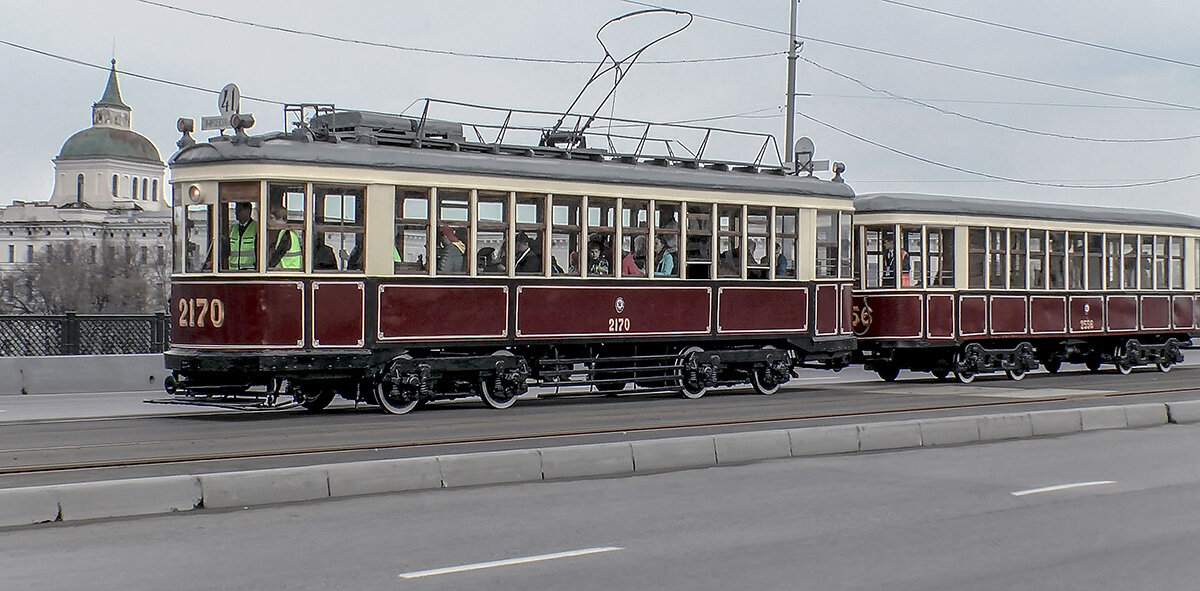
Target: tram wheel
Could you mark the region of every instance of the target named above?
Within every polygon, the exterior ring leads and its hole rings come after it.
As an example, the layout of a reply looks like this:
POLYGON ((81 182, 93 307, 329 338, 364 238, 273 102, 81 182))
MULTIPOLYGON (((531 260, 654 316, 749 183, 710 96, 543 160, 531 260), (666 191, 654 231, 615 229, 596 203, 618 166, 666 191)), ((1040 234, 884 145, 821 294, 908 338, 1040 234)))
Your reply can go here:
POLYGON ((975 380, 976 374, 970 371, 955 371, 954 374, 957 381, 963 384, 970 384, 975 380))
POLYGON ((936 370, 931 370, 931 374, 939 381, 944 381, 948 378, 949 374, 949 370, 943 369, 934 369, 936 370))
POLYGON ((503 410, 509 408, 515 404, 517 397, 500 393, 495 391, 494 383, 489 378, 484 377, 479 380, 480 396, 485 405, 493 409, 503 410))
POLYGON ((875 368, 876 372, 883 381, 888 382, 893 382, 897 379, 901 369, 897 366, 889 363, 890 364, 880 365, 875 368))
POLYGON ((421 402, 414 392, 406 394, 389 382, 381 381, 376 387, 376 398, 382 410, 387 414, 398 415, 407 414, 416 408, 421 402))
POLYGON ((1085 366, 1089 371, 1094 373, 1099 371, 1101 367, 1101 363, 1098 359, 1090 358, 1085 361, 1085 366))
POLYGON ((1133 364, 1126 358, 1124 349, 1121 346, 1114 349, 1113 358, 1113 364, 1117 371, 1122 375, 1128 375, 1132 372, 1133 364))
POLYGON ((698 384, 690 384, 686 377, 682 375, 683 368, 694 355, 704 352, 700 347, 693 346, 685 348, 680 354, 677 363, 680 368, 681 373, 680 380, 680 393, 683 398, 694 400, 703 397, 707 390, 707 386, 702 383, 698 384))
POLYGON ((767 368, 756 368, 751 371, 751 384, 756 393, 763 395, 772 395, 777 393, 781 384, 768 375, 769 371, 767 368))
POLYGON ((1155 364, 1159 372, 1166 373, 1170 371, 1173 365, 1172 363, 1168 362, 1159 362, 1155 364))
POLYGON ((1010 380, 1015 381, 1019 381, 1025 378, 1026 372, 1024 369, 1011 369, 1009 370, 1005 370, 1006 375, 1010 380))
POLYGON ((1052 374, 1058 373, 1061 367, 1062 361, 1059 359, 1053 359, 1042 362, 1042 364, 1046 371, 1052 374))

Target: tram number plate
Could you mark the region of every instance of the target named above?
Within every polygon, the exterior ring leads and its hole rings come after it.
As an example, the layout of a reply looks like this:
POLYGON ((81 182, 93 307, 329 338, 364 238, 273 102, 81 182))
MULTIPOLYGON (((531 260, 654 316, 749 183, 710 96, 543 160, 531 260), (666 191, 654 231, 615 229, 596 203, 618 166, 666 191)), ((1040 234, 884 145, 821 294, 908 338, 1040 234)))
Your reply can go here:
POLYGON ((629 318, 625 317, 608 318, 608 332, 627 332, 631 330, 631 323, 629 318))
POLYGON ((218 298, 181 298, 178 302, 178 326, 182 328, 190 328, 210 326, 216 328, 221 328, 225 321, 225 304, 218 298))
POLYGON ((852 327, 855 333, 860 335, 865 333, 870 327, 873 321, 873 311, 870 306, 865 303, 861 306, 856 305, 852 307, 851 314, 851 321, 852 327))
POLYGON ((1095 330, 1095 323, 1093 319, 1083 318, 1085 319, 1080 319, 1080 330, 1095 330))

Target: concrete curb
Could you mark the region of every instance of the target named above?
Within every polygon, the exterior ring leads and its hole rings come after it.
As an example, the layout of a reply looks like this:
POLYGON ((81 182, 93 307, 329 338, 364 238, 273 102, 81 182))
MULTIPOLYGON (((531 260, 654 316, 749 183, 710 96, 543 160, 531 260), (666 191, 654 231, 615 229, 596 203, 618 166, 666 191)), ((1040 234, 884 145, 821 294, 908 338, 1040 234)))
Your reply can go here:
POLYGON ((1091 430, 1157 426, 1169 423, 1200 422, 1200 400, 1028 412, 747 432, 521 450, 486 452, 188 476, 171 476, 34 487, 0 489, 0 526, 26 526, 40 523, 168 513, 203 508, 243 507, 358 495, 571 478, 638 474, 736 464, 762 460, 868 451, 908 449, 1082 432, 1091 430))

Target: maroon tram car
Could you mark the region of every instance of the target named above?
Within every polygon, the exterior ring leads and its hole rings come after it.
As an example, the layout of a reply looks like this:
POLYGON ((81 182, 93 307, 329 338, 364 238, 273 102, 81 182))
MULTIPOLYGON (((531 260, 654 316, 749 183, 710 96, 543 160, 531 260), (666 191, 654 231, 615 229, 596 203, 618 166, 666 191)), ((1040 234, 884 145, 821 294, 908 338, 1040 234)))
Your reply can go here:
POLYGON ((1003 371, 1014 380, 1040 365, 1053 374, 1065 363, 1082 363, 1093 372, 1110 363, 1123 375, 1139 365, 1152 364, 1164 372, 1183 360, 1181 349, 1200 326, 1200 218, 1166 212, 914 194, 868 194, 855 197, 855 259, 858 281, 851 312, 862 362, 885 380, 895 380, 901 369, 931 372, 941 380, 953 373, 961 383, 970 383, 978 374, 1003 371))
MULTIPOLYGON (((520 113, 502 112, 502 124, 456 123, 308 105, 288 108, 302 115, 293 131, 251 137, 243 129, 196 144, 186 133, 170 162, 175 199, 175 258, 171 302, 174 319, 166 364, 174 372, 168 401, 254 407, 296 404, 320 410, 339 394, 401 415, 428 401, 476 395, 493 408, 507 408, 531 385, 568 389, 670 391, 697 399, 710 387, 749 383, 760 393, 771 394, 799 367, 842 368, 852 356, 850 235, 853 191, 837 176, 831 180, 788 174, 779 166, 670 155, 649 155, 658 128, 641 123, 631 149, 621 150, 617 136, 599 135, 609 149, 586 148, 592 134, 543 132, 543 127, 514 125, 520 113), (523 132, 535 141, 513 142, 523 132)), ((760 160, 773 139, 742 134, 759 145, 760 160)))

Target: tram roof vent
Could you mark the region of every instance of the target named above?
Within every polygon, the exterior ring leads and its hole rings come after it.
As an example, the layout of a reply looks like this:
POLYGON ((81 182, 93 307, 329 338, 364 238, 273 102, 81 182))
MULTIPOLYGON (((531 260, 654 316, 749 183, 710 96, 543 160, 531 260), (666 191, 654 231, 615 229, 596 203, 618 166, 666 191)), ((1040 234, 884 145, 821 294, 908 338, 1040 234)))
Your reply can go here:
POLYGON ((367 142, 382 144, 408 144, 417 139, 438 139, 450 142, 465 142, 462 124, 452 122, 426 119, 423 124, 419 119, 409 117, 364 111, 342 111, 313 117, 309 124, 314 133, 319 136, 332 136, 340 140, 364 142, 365 137, 367 142))

